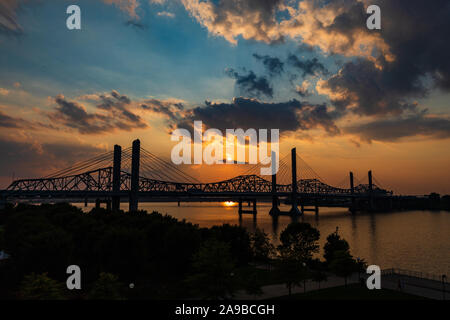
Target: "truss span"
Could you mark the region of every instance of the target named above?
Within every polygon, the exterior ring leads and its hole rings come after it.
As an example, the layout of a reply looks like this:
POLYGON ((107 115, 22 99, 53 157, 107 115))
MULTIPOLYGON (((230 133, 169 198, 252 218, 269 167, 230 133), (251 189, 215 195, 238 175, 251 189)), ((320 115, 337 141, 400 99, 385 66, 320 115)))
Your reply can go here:
MULTIPOLYGON (((257 175, 252 174, 250 175, 241 175, 227 180, 211 183, 184 183, 154 179, 141 176, 139 180, 139 191, 149 193, 153 192, 158 193, 164 192, 171 193, 187 193, 191 194, 200 193, 204 194, 235 193, 271 193, 271 182, 257 175)), ((14 192, 58 192, 62 191, 66 192, 77 191, 87 192, 91 191, 96 192, 112 192, 113 184, 113 167, 107 167, 74 175, 36 179, 23 179, 14 181, 7 189, 7 191, 14 192)), ((299 179, 297 185, 297 192, 303 194, 346 195, 352 194, 350 189, 333 187, 317 179, 299 179)), ((131 191, 131 174, 122 170, 120 181, 121 186, 120 191, 131 191)), ((292 192, 292 188, 291 184, 277 184, 277 193, 287 193, 292 192)), ((354 188, 354 194, 365 194, 369 192, 369 185, 360 184, 354 188)), ((373 193, 388 195, 391 193, 374 185, 371 188, 373 193)))

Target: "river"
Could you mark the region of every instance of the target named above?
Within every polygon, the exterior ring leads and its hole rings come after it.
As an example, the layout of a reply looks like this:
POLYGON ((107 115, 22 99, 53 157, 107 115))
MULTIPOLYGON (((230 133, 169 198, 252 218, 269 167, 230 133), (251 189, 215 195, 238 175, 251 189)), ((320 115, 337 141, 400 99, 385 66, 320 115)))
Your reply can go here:
MULTIPOLYGON (((364 259, 370 264, 379 265, 382 269, 391 268, 398 268, 441 275, 450 275, 450 211, 410 211, 370 214, 362 213, 351 216, 346 209, 326 208, 320 208, 320 212, 317 218, 313 212, 307 212, 299 221, 307 222, 319 230, 321 235, 320 244, 322 254, 327 235, 335 231, 337 227, 341 236, 349 242, 352 255, 364 259)), ((235 203, 181 203, 180 207, 175 203, 139 203, 140 208, 149 212, 156 211, 164 214, 168 214, 180 220, 184 219, 202 227, 208 227, 225 223, 241 225, 251 231, 257 227, 264 230, 276 245, 281 231, 293 220, 287 216, 280 216, 276 224, 269 214, 270 204, 258 204, 256 221, 252 215, 245 215, 239 220, 238 209, 235 203)), ((85 210, 89 210, 93 205, 86 207, 77 204, 85 210)), ((121 208, 126 210, 127 204, 123 203, 121 208)), ((281 205, 281 210, 289 210, 281 205)))

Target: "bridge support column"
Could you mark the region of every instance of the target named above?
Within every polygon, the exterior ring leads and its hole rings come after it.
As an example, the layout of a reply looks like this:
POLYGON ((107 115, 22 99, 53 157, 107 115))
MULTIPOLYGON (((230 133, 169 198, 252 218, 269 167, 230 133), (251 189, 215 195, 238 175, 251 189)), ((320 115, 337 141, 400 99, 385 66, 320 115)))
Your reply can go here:
POLYGON ((356 208, 354 194, 354 179, 353 172, 350 172, 349 175, 350 181, 351 199, 351 203, 350 212, 353 214, 357 213, 356 212, 356 208))
POLYGON ((280 213, 280 209, 279 211, 278 204, 279 200, 277 194, 277 190, 276 173, 272 175, 272 184, 271 188, 272 196, 272 207, 269 213, 272 216, 281 214, 280 213))
POLYGON ((138 139, 133 141, 132 148, 132 154, 131 183, 131 187, 129 199, 129 212, 136 212, 138 209, 138 204, 139 182, 139 177, 140 155, 140 140, 138 139))
POLYGON ((239 215, 241 218, 242 214, 253 214, 255 217, 257 213, 257 200, 255 199, 246 199, 248 200, 239 199, 239 215), (253 207, 252 210, 243 210, 242 205, 243 201, 247 201, 250 206, 252 202, 253 203, 253 207))
POLYGON ((289 213, 293 216, 302 215, 302 212, 300 212, 297 206, 297 185, 296 164, 296 148, 293 148, 291 151, 292 174, 292 207, 289 213))
POLYGON ((315 205, 315 215, 318 216, 319 214, 319 207, 316 203, 315 205))
POLYGON ((371 169, 368 173, 369 191, 369 207, 369 211, 373 211, 374 206, 373 201, 373 187, 372 176, 372 172, 371 169))
POLYGON ((120 209, 120 190, 121 180, 120 182, 121 176, 121 146, 115 144, 114 149, 113 174, 113 184, 112 211, 117 213, 120 209))
POLYGON ((95 207, 96 209, 100 209, 101 207, 101 202, 99 198, 98 197, 95 201, 95 207))

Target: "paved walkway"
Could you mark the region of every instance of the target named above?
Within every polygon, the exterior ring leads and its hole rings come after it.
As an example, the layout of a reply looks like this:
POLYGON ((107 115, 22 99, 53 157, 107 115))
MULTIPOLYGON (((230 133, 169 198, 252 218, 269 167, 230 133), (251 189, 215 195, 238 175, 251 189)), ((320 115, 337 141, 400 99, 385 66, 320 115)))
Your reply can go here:
MULTIPOLYGON (((241 300, 260 300, 273 298, 282 296, 286 296, 290 293, 286 285, 287 284, 275 284, 261 287, 263 294, 257 296, 248 294, 242 291, 235 294, 234 299, 241 300)), ((294 286, 292 289, 292 294, 301 293, 318 290, 319 288, 319 284, 311 280, 307 280, 305 283, 305 288, 303 288, 303 285, 299 286, 294 286)), ((327 281, 322 281, 320 284, 320 289, 323 289, 333 287, 342 286, 345 284, 344 279, 339 277, 333 276, 328 276, 327 281)), ((347 284, 358 283, 358 274, 355 274, 347 279, 347 284)))
MULTIPOLYGON (((442 300, 444 299, 443 287, 442 282, 426 279, 418 278, 395 274, 389 275, 383 275, 381 279, 381 287, 393 290, 399 290, 403 292, 431 299, 442 300), (401 284, 401 289, 399 289, 399 279, 401 284)), ((450 286, 448 283, 446 286, 445 300, 450 300, 450 286)))
MULTIPOLYGON (((387 289, 399 291, 398 284, 399 279, 401 282, 401 291, 406 293, 431 299, 442 300, 444 297, 442 289, 442 283, 437 281, 425 279, 404 276, 395 274, 393 275, 383 275, 381 279, 381 287, 387 289)), ((234 299, 241 300, 258 300, 275 298, 276 297, 287 296, 289 293, 288 289, 285 284, 275 284, 261 287, 263 293, 260 295, 251 295, 241 291, 236 294, 234 299)), ((344 279, 336 276, 328 276, 328 280, 320 282, 320 289, 335 287, 344 285, 344 279)), ((309 279, 306 283, 305 288, 303 286, 295 286, 292 290, 292 294, 319 290, 319 284, 309 279)), ((357 272, 347 279, 347 284, 355 283, 359 283, 357 272)), ((450 300, 450 285, 447 285, 446 289, 445 298, 446 300, 450 300)))

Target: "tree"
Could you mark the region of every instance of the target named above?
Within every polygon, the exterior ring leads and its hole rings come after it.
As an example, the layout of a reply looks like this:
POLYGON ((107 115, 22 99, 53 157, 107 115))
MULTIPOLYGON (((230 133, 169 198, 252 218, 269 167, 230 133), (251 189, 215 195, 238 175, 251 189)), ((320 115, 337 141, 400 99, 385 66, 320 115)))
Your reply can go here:
POLYGON ((320 290, 320 283, 327 280, 327 274, 322 270, 317 270, 312 273, 312 281, 317 282, 320 290))
POLYGON ((333 258, 329 266, 330 270, 338 276, 343 277, 345 282, 345 286, 347 286, 347 279, 353 272, 357 271, 358 266, 357 263, 349 252, 348 250, 340 250, 334 252, 333 258))
POLYGON ((297 260, 286 257, 282 257, 278 262, 278 269, 283 276, 285 282, 289 292, 289 296, 291 295, 293 286, 300 286, 302 282, 308 277, 307 269, 305 265, 297 260))
POLYGON ((48 277, 47 273, 38 274, 32 273, 26 276, 25 276, 20 286, 19 293, 19 298, 26 300, 61 300, 66 299, 63 284, 56 281, 48 277))
POLYGON ((268 263, 273 256, 274 256, 275 252, 275 247, 271 242, 267 234, 263 231, 258 228, 256 228, 255 232, 250 235, 250 240, 253 258, 255 261, 268 263))
POLYGON ((332 233, 327 237, 327 241, 324 246, 324 256, 326 264, 329 265, 331 262, 333 258, 336 251, 347 251, 349 250, 349 246, 348 242, 340 237, 338 233, 338 228, 336 228, 336 232, 332 233))
POLYGON ((205 242, 194 256, 193 263, 193 273, 185 280, 192 289, 193 293, 204 299, 214 299, 227 298, 232 296, 235 288, 233 279, 235 266, 230 253, 230 246, 226 243, 214 239, 210 239, 205 242))
POLYGON ((317 252, 319 248, 318 241, 320 237, 319 231, 307 223, 292 223, 280 234, 280 239, 281 243, 278 247, 280 255, 279 268, 285 278, 286 284, 289 290, 289 295, 291 295, 292 286, 298 285, 307 278, 308 274, 306 266, 306 263, 311 260, 313 253, 317 252))
POLYGON ((304 263, 308 262, 312 257, 313 253, 318 252, 319 248, 318 241, 320 237, 320 232, 308 223, 299 223, 295 222, 288 225, 285 230, 281 233, 280 238, 281 244, 277 247, 282 258, 286 258, 304 263))
POLYGON ((119 281, 118 277, 114 274, 102 272, 99 277, 94 283, 92 288, 88 296, 89 299, 100 300, 119 300, 123 299, 120 292, 122 285, 119 281))

